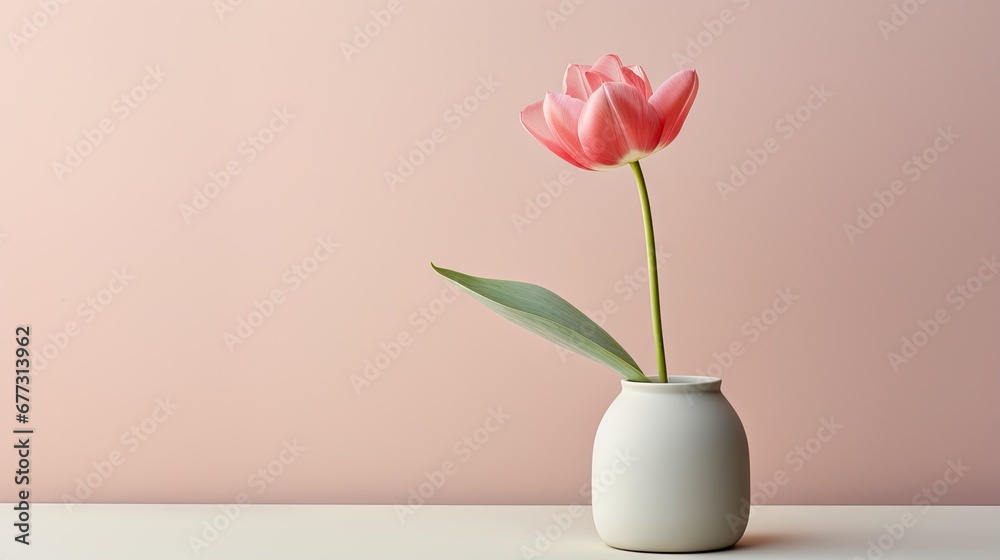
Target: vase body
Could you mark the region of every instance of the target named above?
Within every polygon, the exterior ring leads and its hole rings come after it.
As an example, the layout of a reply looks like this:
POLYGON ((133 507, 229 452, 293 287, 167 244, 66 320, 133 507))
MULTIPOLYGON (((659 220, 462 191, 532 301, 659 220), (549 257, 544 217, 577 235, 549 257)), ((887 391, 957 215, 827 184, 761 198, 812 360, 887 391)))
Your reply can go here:
POLYGON ((598 428, 594 446, 592 480, 593 515, 598 534, 609 546, 628 550, 652 552, 690 552, 714 550, 732 546, 741 538, 746 528, 750 489, 749 452, 745 430, 736 412, 721 392, 721 379, 709 377, 670 376, 669 383, 647 383, 622 381, 622 391, 609 407, 598 428))

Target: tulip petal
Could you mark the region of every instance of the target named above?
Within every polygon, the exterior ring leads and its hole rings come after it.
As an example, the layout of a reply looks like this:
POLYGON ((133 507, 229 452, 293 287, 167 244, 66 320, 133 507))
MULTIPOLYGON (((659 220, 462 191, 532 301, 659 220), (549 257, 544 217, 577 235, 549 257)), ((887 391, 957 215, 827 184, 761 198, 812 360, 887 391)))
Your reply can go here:
POLYGON ((601 73, 610 78, 610 81, 623 81, 621 72, 622 64, 620 58, 616 55, 612 54, 608 54, 601 57, 592 67, 589 71, 601 73))
POLYGON ((647 102, 641 90, 629 84, 620 82, 608 82, 596 90, 584 106, 579 123, 579 136, 585 155, 596 164, 604 166, 616 166, 635 161, 655 151, 662 131, 662 124, 656 110, 647 102))
POLYGON ((584 74, 591 69, 591 65, 570 64, 567 68, 563 80, 563 93, 584 101, 588 99, 593 91, 584 74))
POLYGON ((622 73, 626 81, 637 87, 641 91, 643 91, 646 98, 649 99, 653 92, 649 79, 641 66, 633 65, 634 66, 623 67, 622 73))
POLYGON ((696 72, 692 70, 684 70, 675 74, 662 84, 658 88, 649 99, 649 103, 654 107, 664 125, 658 145, 658 149, 670 144, 680 131, 698 91, 699 82, 696 72))
POLYGON ((612 82, 616 81, 604 74, 592 71, 589 71, 585 73, 586 82, 587 81, 591 91, 591 96, 593 91, 596 91, 603 83, 612 82))
POLYGON ((543 102, 539 101, 525 108, 520 114, 520 120, 522 125, 533 137, 558 156, 575 166, 585 169, 590 169, 581 162, 572 157, 569 153, 554 137, 546 124, 543 112, 543 102))
POLYGON ((593 163, 586 155, 581 145, 578 134, 578 124, 585 102, 581 100, 562 93, 548 92, 542 103, 542 108, 545 121, 549 130, 555 139, 567 152, 574 159, 587 168, 594 168, 593 163))

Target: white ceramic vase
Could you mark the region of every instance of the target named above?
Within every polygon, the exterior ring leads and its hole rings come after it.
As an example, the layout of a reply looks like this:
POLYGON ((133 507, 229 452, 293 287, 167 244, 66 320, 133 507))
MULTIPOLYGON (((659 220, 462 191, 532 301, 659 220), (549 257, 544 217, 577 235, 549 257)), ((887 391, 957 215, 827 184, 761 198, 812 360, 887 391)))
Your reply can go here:
POLYGON ((622 380, 622 390, 604 415, 596 434, 593 457, 593 515, 598 535, 610 546, 627 550, 651 552, 690 552, 714 550, 732 546, 741 538, 746 528, 750 486, 748 443, 743 426, 736 412, 721 392, 721 379, 711 377, 671 376, 668 383, 644 383, 622 380))

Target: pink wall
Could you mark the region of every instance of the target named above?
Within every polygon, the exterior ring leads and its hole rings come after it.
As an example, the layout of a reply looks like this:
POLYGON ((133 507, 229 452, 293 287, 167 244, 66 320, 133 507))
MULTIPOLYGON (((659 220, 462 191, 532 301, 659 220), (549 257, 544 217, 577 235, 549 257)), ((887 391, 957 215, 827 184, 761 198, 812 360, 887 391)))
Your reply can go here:
MULTIPOLYGON (((722 372, 724 390, 748 426, 754 480, 773 489, 766 503, 907 503, 960 462, 963 477, 949 473, 942 504, 999 504, 1000 278, 980 263, 1000 255, 1000 200, 995 177, 1000 129, 1000 56, 995 31, 1000 3, 934 2, 896 1, 807 3, 794 1, 620 2, 245 2, 220 16, 209 2, 72 2, 46 18, 35 1, 17 0, 0 8, 7 46, 1 49, 0 286, 4 354, 12 365, 14 325, 31 323, 34 352, 49 354, 33 373, 34 490, 39 501, 229 502, 245 492, 256 502, 402 502, 447 461, 453 466, 428 501, 436 503, 562 503, 582 501, 594 429, 618 389, 618 376, 506 323, 466 296, 454 297, 428 261, 476 274, 538 282, 590 312, 609 308, 603 325, 652 371, 640 207, 629 171, 581 172, 548 153, 521 129, 516 114, 559 83, 567 62, 589 63, 607 51, 644 66, 656 85, 684 64, 698 69, 702 90, 679 140, 644 163, 664 259, 662 278, 669 366, 676 373, 722 372), (416 147, 415 141, 435 144, 408 178, 390 189, 384 176, 416 147), (269 316, 229 347, 225 338, 260 305, 269 316), (905 337, 923 344, 898 371, 889 362, 905 337), (358 392, 353 385, 369 360, 386 368, 358 392), (750 175, 724 197, 718 185, 744 164, 750 175), (783 289, 797 298, 783 314, 767 311, 783 289), (852 236, 844 228, 859 221, 859 206, 877 214, 852 236), (746 348, 740 357, 724 355, 734 341, 746 348), (761 316, 774 323, 764 331, 750 322, 761 316), (922 320, 934 336, 914 335, 922 320), (25 17, 45 24, 23 31, 25 17)), ((13 465, 13 449, 4 443, 3 465, 13 465)), ((5 501, 15 487, 4 477, 5 501)))

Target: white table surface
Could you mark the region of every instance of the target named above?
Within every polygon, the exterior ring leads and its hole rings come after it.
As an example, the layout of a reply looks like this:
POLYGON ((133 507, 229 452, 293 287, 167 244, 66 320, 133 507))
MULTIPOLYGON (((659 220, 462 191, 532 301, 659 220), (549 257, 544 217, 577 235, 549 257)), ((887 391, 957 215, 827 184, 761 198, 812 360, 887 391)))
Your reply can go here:
MULTIPOLYGON (((209 546, 195 553, 189 539, 201 536, 205 523, 217 518, 220 527, 226 526, 220 505, 77 505, 71 514, 62 504, 32 504, 31 546, 14 543, 12 505, 4 503, 4 536, 0 558, 60 560, 249 559, 400 560, 410 559, 477 560, 539 558, 572 560, 679 557, 684 555, 646 555, 612 549, 601 542, 595 532, 589 508, 585 507, 562 534, 549 529, 557 538, 538 556, 526 552, 553 521, 552 516, 569 513, 568 506, 425 506, 401 524, 393 506, 246 505, 209 546)), ((916 506, 763 506, 753 512, 747 533, 735 549, 698 555, 748 558, 843 559, 868 558, 868 540, 889 534, 883 525, 898 523, 908 511, 915 522, 898 538, 883 536, 882 544, 893 543, 883 559, 1000 559, 1000 506, 941 506, 925 511, 916 506)))

